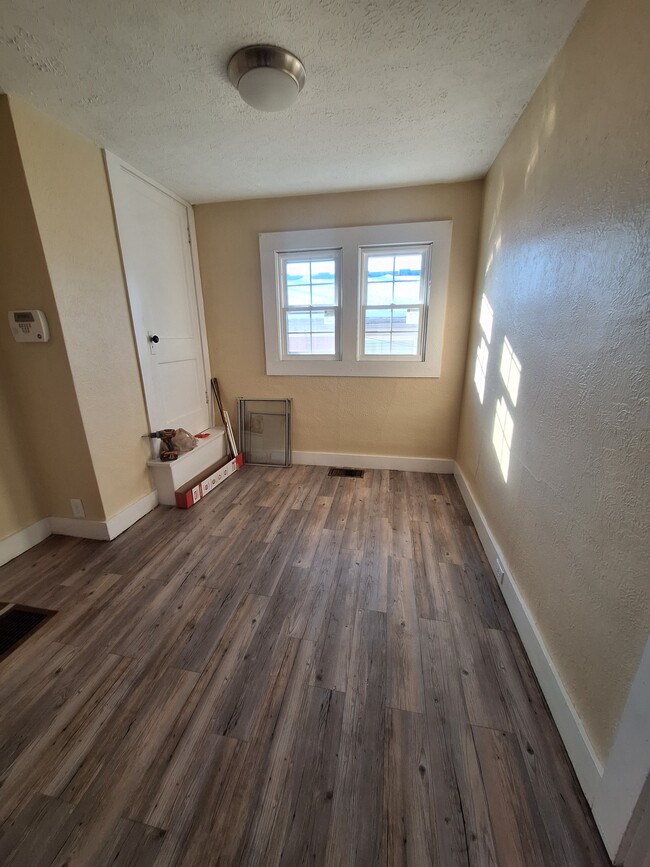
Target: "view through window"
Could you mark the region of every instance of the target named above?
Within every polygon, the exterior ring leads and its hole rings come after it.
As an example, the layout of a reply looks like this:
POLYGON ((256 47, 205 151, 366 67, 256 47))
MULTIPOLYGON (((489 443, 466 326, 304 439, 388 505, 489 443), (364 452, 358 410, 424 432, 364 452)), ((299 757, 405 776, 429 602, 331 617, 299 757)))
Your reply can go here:
POLYGON ((362 251, 362 298, 361 333, 359 343, 360 356, 396 356, 422 358, 423 340, 427 298, 427 276, 430 253, 430 247, 405 246, 386 250, 366 249, 362 251))

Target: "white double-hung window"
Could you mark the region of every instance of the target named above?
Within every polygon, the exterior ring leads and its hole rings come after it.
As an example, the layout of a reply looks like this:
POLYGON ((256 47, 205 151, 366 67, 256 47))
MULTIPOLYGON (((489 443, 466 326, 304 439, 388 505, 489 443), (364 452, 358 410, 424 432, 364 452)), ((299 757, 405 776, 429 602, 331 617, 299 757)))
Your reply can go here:
POLYGON ((329 360, 339 357, 340 279, 340 250, 322 251, 283 252, 278 254, 278 270, 281 307, 281 359, 293 359, 304 357, 329 360))
POLYGON ((440 371, 452 221, 437 222, 267 233, 260 235, 261 268, 267 374, 276 375, 322 375, 408 377, 439 377, 440 371))
POLYGON ((392 359, 423 360, 425 346, 426 318, 429 290, 429 269, 431 245, 407 245, 386 248, 366 247, 361 249, 361 300, 359 344, 359 357, 366 359, 380 359, 386 357, 392 359))

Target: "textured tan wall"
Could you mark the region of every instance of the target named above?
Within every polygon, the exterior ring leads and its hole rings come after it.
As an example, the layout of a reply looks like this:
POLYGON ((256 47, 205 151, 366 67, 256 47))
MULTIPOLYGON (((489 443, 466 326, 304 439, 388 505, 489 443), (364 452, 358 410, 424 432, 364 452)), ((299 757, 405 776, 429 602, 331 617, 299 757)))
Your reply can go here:
POLYGON ((648 339, 650 268, 648 75, 650 51, 650 5, 644 0, 592 0, 492 167, 487 180, 478 279, 463 406, 458 459, 515 576, 599 756, 606 757, 650 627, 649 517, 649 351, 648 339), (515 411, 511 464, 507 484, 502 479, 492 444, 495 404, 503 390, 499 375, 500 346, 506 335, 522 364, 521 390, 515 411), (479 338, 478 310, 484 292, 496 312, 484 405, 480 405, 473 382, 475 355, 479 338))
POLYGON ((140 438, 148 427, 116 235, 102 155, 95 145, 46 117, 28 105, 12 98, 10 103, 20 150, 60 318, 84 427, 106 517, 111 517, 152 490, 145 462, 149 455, 147 443, 140 438))
MULTIPOLYGON (((2 432, 2 457, 0 461, 0 540, 35 523, 47 516, 43 495, 36 484, 36 475, 34 462, 30 460, 26 444, 24 427, 15 414, 16 397, 4 374, 0 379, 0 428, 2 432)), ((0 287, 0 298, 5 296, 0 287)))
POLYGON ((214 374, 218 376, 228 408, 233 410, 236 396, 294 398, 293 447, 297 450, 451 458, 455 456, 459 413, 482 195, 482 182, 336 194, 195 205, 199 253, 210 354, 214 374), (258 236, 260 232, 448 219, 454 220, 441 378, 437 379, 266 376, 265 364, 258 236))
POLYGON ((84 501, 89 517, 104 518, 103 510, 78 408, 69 362, 17 143, 7 98, 0 95, 0 294, 2 319, 0 323, 0 375, 2 379, 0 482, 0 539, 10 535, 49 515, 71 515, 69 497, 81 497, 84 501), (48 318, 52 342, 42 345, 16 343, 10 334, 5 311, 24 307, 42 309, 48 318))

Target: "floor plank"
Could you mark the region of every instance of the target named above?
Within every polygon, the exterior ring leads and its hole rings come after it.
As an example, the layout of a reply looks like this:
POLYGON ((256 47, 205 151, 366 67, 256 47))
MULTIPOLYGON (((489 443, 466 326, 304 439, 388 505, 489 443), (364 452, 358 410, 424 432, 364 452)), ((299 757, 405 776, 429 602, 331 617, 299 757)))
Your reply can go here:
POLYGON ((542 867, 551 867, 556 864, 552 856, 549 842, 532 793, 517 740, 513 734, 475 726, 473 732, 486 793, 499 863, 513 867, 528 867, 533 864, 542 867))
POLYGON ((388 562, 388 601, 387 624, 388 638, 387 661, 387 703, 389 707, 420 713, 424 713, 424 697, 419 639, 419 626, 414 583, 413 564, 411 560, 398 559, 391 557, 388 562))
POLYGON ((431 773, 432 768, 429 756, 426 719, 423 715, 390 708, 387 712, 387 726, 385 742, 384 782, 383 852, 379 862, 400 867, 435 864, 437 851, 434 817, 430 807, 434 801, 434 789, 436 782, 431 773))
POLYGON ((358 610, 357 614, 344 711, 337 778, 325 864, 329 867, 359 867, 377 863, 382 839, 383 781, 383 753, 379 746, 384 744, 385 731, 386 665, 386 615, 381 612, 358 610))
POLYGON ((319 867, 324 863, 330 822, 332 802, 338 767, 337 763, 344 708, 344 696, 342 692, 317 687, 310 691, 308 714, 304 726, 302 741, 304 745, 304 762, 294 764, 290 816, 279 863, 284 867, 293 867, 297 865, 313 865, 319 867))

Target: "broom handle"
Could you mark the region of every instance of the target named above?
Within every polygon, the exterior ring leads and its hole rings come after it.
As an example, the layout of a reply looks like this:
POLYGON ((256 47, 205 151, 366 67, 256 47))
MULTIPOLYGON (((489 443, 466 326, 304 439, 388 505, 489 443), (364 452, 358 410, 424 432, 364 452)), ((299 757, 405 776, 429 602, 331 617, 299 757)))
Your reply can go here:
POLYGON ((224 414, 224 410, 219 389, 218 384, 216 377, 213 377, 211 380, 212 389, 221 417, 224 428, 226 428, 226 422, 224 414))
POLYGON ((226 433, 226 439, 228 443, 229 449, 233 457, 237 457, 238 451, 228 413, 224 409, 221 397, 217 377, 211 379, 212 388, 217 404, 222 420, 223 425, 226 433))

